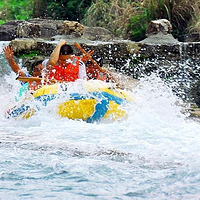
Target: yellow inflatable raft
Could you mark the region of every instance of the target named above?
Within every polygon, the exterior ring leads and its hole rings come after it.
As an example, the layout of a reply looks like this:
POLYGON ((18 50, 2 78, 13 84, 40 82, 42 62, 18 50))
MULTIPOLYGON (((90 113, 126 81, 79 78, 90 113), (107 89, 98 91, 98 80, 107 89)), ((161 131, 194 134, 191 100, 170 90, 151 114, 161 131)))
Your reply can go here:
POLYGON ((43 86, 43 87, 37 90, 30 96, 30 94, 25 96, 22 101, 7 111, 6 115, 9 119, 10 117, 19 118, 28 118, 33 115, 37 112, 41 110, 41 107, 46 106, 53 105, 56 109, 56 113, 62 117, 66 117, 70 119, 80 119, 89 122, 99 121, 104 118, 108 118, 112 120, 126 118, 127 114, 124 108, 129 102, 133 101, 128 92, 124 90, 116 89, 110 84, 101 81, 95 80, 89 81, 79 81, 68 83, 60 83, 52 85, 43 86))

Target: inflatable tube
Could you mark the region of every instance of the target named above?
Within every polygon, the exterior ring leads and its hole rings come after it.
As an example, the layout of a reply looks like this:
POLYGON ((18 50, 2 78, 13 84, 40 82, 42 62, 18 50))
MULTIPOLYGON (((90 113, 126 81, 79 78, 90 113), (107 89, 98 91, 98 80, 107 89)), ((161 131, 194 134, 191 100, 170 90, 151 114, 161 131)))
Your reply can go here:
POLYGON ((41 110, 41 107, 47 107, 50 103, 54 102, 55 109, 57 114, 62 117, 66 117, 70 119, 78 119, 83 120, 89 123, 99 121, 104 118, 108 118, 112 120, 123 119, 127 117, 127 113, 122 107, 128 103, 132 101, 132 99, 128 93, 124 90, 114 89, 108 84, 101 81, 93 80, 89 81, 81 81, 44 86, 33 93, 31 100, 26 98, 21 102, 16 105, 8 110, 6 114, 7 118, 22 118, 26 119, 30 117, 36 113, 41 110))

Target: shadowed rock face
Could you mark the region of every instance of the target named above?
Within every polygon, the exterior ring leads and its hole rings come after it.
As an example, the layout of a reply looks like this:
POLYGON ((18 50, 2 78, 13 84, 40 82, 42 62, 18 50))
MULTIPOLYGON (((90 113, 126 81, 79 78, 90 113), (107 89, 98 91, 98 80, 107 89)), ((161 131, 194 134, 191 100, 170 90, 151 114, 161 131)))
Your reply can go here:
POLYGON ((18 37, 17 34, 17 28, 18 24, 22 22, 23 21, 13 20, 15 21, 11 21, 6 23, 2 25, 0 25, 0 41, 9 41, 13 40, 18 37))
POLYGON ((111 40, 115 37, 111 34, 111 32, 103 28, 99 27, 86 27, 81 24, 80 23, 75 21, 61 20, 39 19, 32 19, 28 21, 11 21, 3 25, 0 25, 0 40, 3 41, 8 41, 13 40, 16 38, 38 38, 43 39, 54 40, 54 37, 58 35, 64 35, 69 38, 77 38, 81 37, 85 39, 96 41, 96 40, 107 41, 111 40))
POLYGON ((99 41, 110 41, 114 39, 114 35, 109 31, 103 28, 99 27, 85 27, 85 32, 84 30, 83 38, 94 41, 98 40, 99 41))

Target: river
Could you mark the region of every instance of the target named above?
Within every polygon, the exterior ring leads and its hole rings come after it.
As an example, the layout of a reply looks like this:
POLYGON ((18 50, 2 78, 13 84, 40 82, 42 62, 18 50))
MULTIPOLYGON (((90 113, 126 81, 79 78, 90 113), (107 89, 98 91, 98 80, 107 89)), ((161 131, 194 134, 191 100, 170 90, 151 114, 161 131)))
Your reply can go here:
POLYGON ((60 117, 47 112, 40 113, 26 120, 7 119, 4 114, 13 101, 15 95, 19 89, 20 85, 15 79, 15 74, 10 70, 2 52, 2 48, 8 42, 0 42, 0 103, 0 199, 18 200, 29 199, 64 199, 71 200, 79 199, 84 200, 93 199, 110 200, 149 199, 156 200, 169 199, 192 200, 200 198, 200 153, 199 149, 200 143, 200 124, 188 117, 188 113, 183 111, 184 105, 172 92, 171 88, 165 85, 163 81, 155 75, 142 78, 139 83, 132 91, 134 101, 128 109, 129 116, 127 120, 117 122, 87 123, 83 121, 75 121, 60 117))

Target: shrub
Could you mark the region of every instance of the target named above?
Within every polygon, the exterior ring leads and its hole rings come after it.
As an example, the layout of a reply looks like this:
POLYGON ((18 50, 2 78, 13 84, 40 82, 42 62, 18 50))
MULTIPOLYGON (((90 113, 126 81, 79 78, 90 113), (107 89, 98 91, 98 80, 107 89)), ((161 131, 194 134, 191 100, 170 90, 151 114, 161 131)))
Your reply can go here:
POLYGON ((88 26, 100 26, 106 28, 111 31, 111 32, 117 36, 122 36, 123 38, 127 38, 131 33, 130 25, 131 21, 130 20, 131 16, 133 16, 137 7, 135 3, 130 0, 97 0, 93 2, 91 6, 87 11, 83 22, 88 26))
POLYGON ((186 32, 195 31, 199 31, 200 27, 200 19, 199 15, 200 11, 200 0, 140 0, 136 1, 126 0, 95 0, 87 11, 85 16, 84 23, 89 26, 100 26, 108 29, 117 36, 121 36, 124 38, 130 38, 137 41, 143 39, 144 39, 146 30, 148 23, 152 20, 160 19, 164 18, 169 20, 172 24, 173 30, 172 34, 181 41, 183 40, 183 37, 186 32))
POLYGON ((1 21, 4 22, 6 20, 14 19, 21 20, 25 20, 29 19, 32 15, 33 1, 31 0, 7 0, 3 2, 0 2, 0 10, 2 10, 2 17, 0 17, 1 21))

